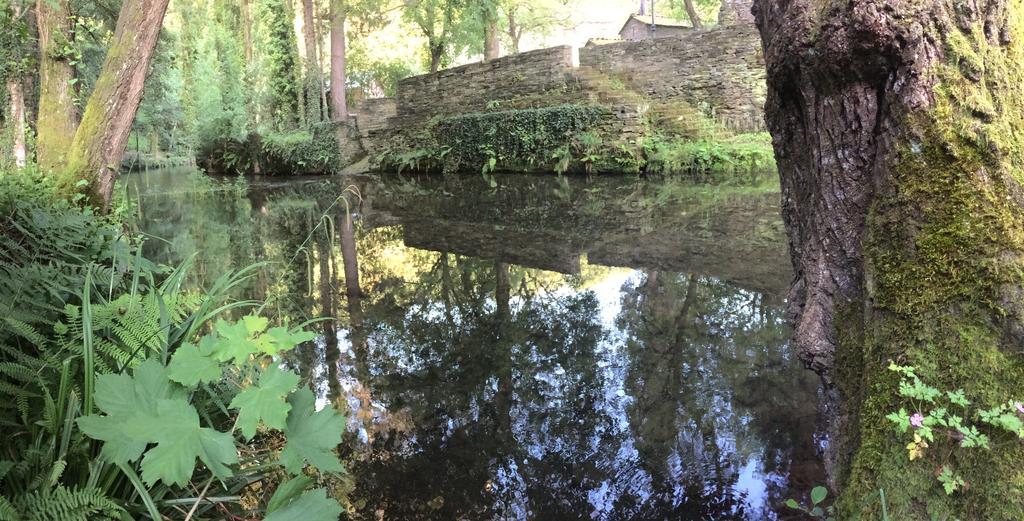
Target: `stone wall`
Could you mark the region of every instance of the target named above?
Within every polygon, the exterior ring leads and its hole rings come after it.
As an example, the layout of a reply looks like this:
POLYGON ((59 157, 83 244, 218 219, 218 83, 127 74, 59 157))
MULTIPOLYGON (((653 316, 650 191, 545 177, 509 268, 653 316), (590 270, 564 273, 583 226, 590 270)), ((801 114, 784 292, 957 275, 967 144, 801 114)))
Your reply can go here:
POLYGON ((389 126, 389 120, 397 115, 397 102, 395 98, 385 97, 387 98, 377 98, 363 99, 357 102, 352 111, 356 118, 356 124, 360 140, 365 151, 372 155, 380 149, 376 137, 389 126))
POLYGON ((397 120, 391 123, 404 125, 423 121, 435 116, 444 116, 483 111, 496 106, 502 108, 522 108, 523 100, 537 99, 535 106, 553 105, 570 101, 567 73, 572 67, 573 50, 568 45, 516 54, 487 62, 479 62, 401 80, 397 88, 397 120))
POLYGON ((766 78, 760 38, 753 25, 741 24, 734 26, 693 32, 677 37, 607 44, 579 49, 579 59, 581 67, 589 67, 622 81, 630 88, 648 97, 655 102, 683 101, 698 108, 730 128, 743 131, 764 129, 763 110, 766 94, 766 78))

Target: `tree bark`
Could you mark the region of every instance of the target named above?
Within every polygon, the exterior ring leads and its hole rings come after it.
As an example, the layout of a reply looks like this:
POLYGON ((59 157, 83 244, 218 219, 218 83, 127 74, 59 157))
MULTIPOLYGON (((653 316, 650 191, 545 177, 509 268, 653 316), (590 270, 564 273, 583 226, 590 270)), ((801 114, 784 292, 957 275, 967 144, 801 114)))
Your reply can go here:
POLYGON ((346 15, 342 0, 331 0, 331 32, 330 39, 331 55, 330 78, 330 108, 332 122, 344 122, 348 120, 348 111, 346 93, 347 78, 346 73, 346 44, 345 25, 346 15))
POLYGON ((303 31, 306 65, 306 98, 307 124, 312 125, 322 121, 322 117, 320 101, 321 100, 320 71, 317 54, 317 42, 315 26, 313 0, 302 0, 303 14, 303 31))
POLYGON ((251 12, 251 0, 241 0, 241 8, 243 41, 243 45, 246 69, 252 66, 254 54, 253 48, 252 29, 253 20, 251 12))
MULTIPOLYGON (((1019 118, 1024 108, 1024 46, 1021 2, 1013 0, 851 0, 758 0, 754 9, 762 37, 768 74, 767 124, 773 136, 782 189, 782 208, 796 274, 789 300, 795 321, 794 344, 801 359, 822 375, 827 386, 833 431, 829 459, 832 483, 843 488, 838 519, 853 516, 865 496, 884 488, 891 518, 1024 519, 1024 446, 1016 441, 992 446, 991 450, 953 448, 944 452, 945 440, 938 440, 923 460, 908 462, 905 435, 899 435, 885 416, 899 408, 898 379, 887 367, 891 361, 917 367, 919 376, 932 386, 951 391, 962 388, 975 406, 988 408, 1019 397, 1024 385, 1024 175, 1020 174, 1024 158, 1019 118), (944 465, 965 479, 968 488, 947 496, 934 477, 944 465)), ((863 519, 879 518, 880 505, 869 505, 863 519)))
POLYGON ((26 121, 24 92, 21 83, 18 79, 9 79, 6 81, 10 106, 10 111, 9 113, 10 121, 7 123, 11 126, 13 135, 12 154, 16 167, 23 168, 26 166, 27 157, 26 136, 26 121))
POLYGON ((514 7, 507 10, 507 17, 508 25, 507 32, 509 36, 511 44, 511 50, 512 54, 517 54, 520 52, 519 45, 520 39, 522 35, 522 31, 519 27, 516 20, 514 7))
POLYGON ((684 5, 685 9, 693 27, 698 29, 703 28, 703 24, 700 18, 699 14, 694 5, 693 0, 684 0, 684 5))
POLYGON ((439 70, 444 51, 444 45, 430 43, 429 46, 430 61, 429 68, 429 73, 434 73, 439 70))
POLYGON ((501 54, 500 45, 499 34, 497 26, 497 21, 493 16, 490 19, 486 20, 484 34, 484 61, 490 61, 499 58, 501 54))
POLYGON ((37 0, 36 8, 39 39, 39 62, 40 78, 36 146, 37 162, 43 171, 60 171, 66 164, 67 154, 72 142, 78 122, 78 110, 74 104, 75 92, 73 84, 74 69, 70 62, 72 35, 72 21, 68 0, 37 0))
POLYGON ((68 156, 68 165, 61 178, 61 189, 68 194, 79 192, 84 193, 92 204, 107 210, 113 193, 113 187, 134 118, 143 94, 143 89, 169 0, 125 0, 122 5, 113 37, 102 68, 86 107, 82 122, 75 134, 68 156))

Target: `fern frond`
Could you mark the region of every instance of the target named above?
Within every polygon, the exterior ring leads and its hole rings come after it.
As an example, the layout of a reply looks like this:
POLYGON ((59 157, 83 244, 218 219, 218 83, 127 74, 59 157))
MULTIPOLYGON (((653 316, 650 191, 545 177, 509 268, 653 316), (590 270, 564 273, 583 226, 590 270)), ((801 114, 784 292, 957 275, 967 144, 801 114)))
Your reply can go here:
POLYGON ((71 521, 116 520, 120 519, 124 511, 120 506, 106 496, 98 489, 89 487, 77 489, 69 489, 59 485, 52 490, 36 491, 13 499, 13 505, 17 511, 29 514, 33 521, 71 521))

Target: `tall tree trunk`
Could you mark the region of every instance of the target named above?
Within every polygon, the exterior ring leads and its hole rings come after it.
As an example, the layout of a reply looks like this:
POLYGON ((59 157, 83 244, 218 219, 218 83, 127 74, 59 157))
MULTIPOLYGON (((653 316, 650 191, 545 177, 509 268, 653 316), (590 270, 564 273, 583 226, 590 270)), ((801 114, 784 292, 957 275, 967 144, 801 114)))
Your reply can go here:
POLYGON ((515 9, 509 8, 507 11, 507 18, 508 24, 507 31, 511 44, 511 49, 512 54, 516 54, 520 53, 519 44, 522 32, 518 25, 515 15, 515 9))
POLYGON ((330 109, 332 122, 344 122, 348 120, 348 111, 346 93, 347 78, 346 73, 346 42, 345 27, 346 13, 343 4, 343 0, 331 0, 331 8, 330 12, 331 24, 330 44, 331 52, 330 77, 330 109))
POLYGON ((242 18, 241 25, 243 36, 243 44, 245 63, 247 69, 252 66, 254 54, 253 48, 252 29, 253 20, 251 12, 251 0, 241 0, 241 14, 242 18))
POLYGON ((82 122, 75 134, 68 157, 68 164, 61 178, 61 187, 65 193, 84 192, 91 203, 108 210, 116 176, 130 131, 143 93, 143 89, 169 0, 125 0, 122 5, 113 37, 102 68, 86 107, 82 122), (83 188, 78 186, 79 181, 85 181, 83 188))
MULTIPOLYGON (((884 488, 891 519, 926 519, 931 514, 963 519, 1024 519, 1024 443, 993 443, 991 450, 959 448, 941 433, 922 459, 907 461, 908 434, 898 434, 885 416, 907 402, 898 393, 896 375, 887 369, 891 361, 914 366, 925 383, 949 391, 962 388, 976 407, 991 407, 1020 396, 1024 385, 1024 278, 1024 142, 1019 130, 1024 104, 1024 14, 1019 0, 830 1, 810 0, 758 0, 754 9, 763 40, 768 76, 767 122, 773 137, 782 186, 782 204, 796 276, 789 300, 796 319, 794 343, 801 358, 824 377, 829 393, 834 432, 829 463, 833 482, 843 486, 839 519, 850 517, 863 497, 884 488), (964 478, 968 488, 947 496, 935 478, 943 466, 964 478)), ((879 505, 869 506, 865 518, 879 518, 879 505)), ((999 433, 978 425, 995 439, 999 433)))
POLYGON ((317 57, 317 43, 313 0, 302 0, 303 14, 303 33, 306 63, 306 98, 307 124, 312 125, 322 121, 322 117, 320 101, 321 100, 320 69, 317 57))
POLYGON ((72 142, 78 122, 78 111, 74 103, 75 94, 73 82, 74 69, 71 63, 72 21, 68 0, 37 0, 36 8, 39 39, 39 64, 40 76, 36 147, 38 164, 42 170, 60 171, 65 165, 68 151, 72 142))
POLYGON ((694 28, 703 28, 703 24, 701 20, 698 12, 694 5, 693 0, 684 0, 684 6, 691 23, 694 28))
POLYGON ((501 53, 499 35, 496 18, 493 16, 485 21, 484 36, 484 61, 490 61, 499 58, 501 53))
POLYGON ((24 93, 21 82, 15 78, 6 80, 10 106, 9 111, 10 120, 8 123, 12 129, 13 137, 13 142, 12 155, 15 165, 19 168, 25 168, 27 159, 26 132, 26 121, 24 93))

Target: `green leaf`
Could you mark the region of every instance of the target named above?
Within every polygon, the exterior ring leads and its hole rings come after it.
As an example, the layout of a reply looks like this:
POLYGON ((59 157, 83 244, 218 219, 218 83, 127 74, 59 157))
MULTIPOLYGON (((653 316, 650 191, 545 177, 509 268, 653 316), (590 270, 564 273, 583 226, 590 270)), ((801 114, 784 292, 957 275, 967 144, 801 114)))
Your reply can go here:
POLYGON ((792 509, 803 510, 803 509, 794 499, 790 498, 791 499, 787 499, 785 503, 787 507, 791 508, 792 509))
POLYGON ((170 379, 188 387, 194 387, 203 382, 213 382, 219 380, 222 375, 220 364, 212 358, 214 346, 217 341, 209 335, 202 338, 198 346, 186 343, 176 350, 168 366, 168 372, 170 379))
POLYGON ((282 430, 286 427, 287 415, 292 406, 285 401, 286 396, 295 389, 299 382, 299 376, 294 373, 283 371, 276 365, 272 365, 261 373, 258 386, 251 386, 235 396, 229 407, 239 409, 237 424, 246 439, 251 439, 256 433, 258 424, 261 420, 266 427, 282 430))
POLYGON ((193 407, 183 400, 164 400, 158 407, 159 418, 148 428, 149 440, 158 444, 148 451, 142 461, 142 478, 149 485, 154 485, 159 479, 168 484, 186 485, 192 476, 197 456, 218 478, 231 477, 231 472, 227 465, 234 464, 238 461, 233 438, 227 433, 222 433, 212 429, 200 427, 198 414, 193 407))
POLYGON ((267 504, 266 510, 268 514, 277 510, 303 493, 308 486, 313 483, 313 479, 305 475, 300 475, 280 484, 267 504))
POLYGON ((232 361, 236 365, 242 365, 247 361, 250 355, 260 351, 259 346, 250 336, 244 321, 230 324, 223 320, 218 320, 214 328, 220 336, 215 345, 213 354, 214 358, 220 361, 232 361))
POLYGON ((253 315, 249 315, 242 318, 242 322, 250 335, 261 333, 267 328, 269 321, 264 317, 253 315))
POLYGON ((332 449, 339 443, 344 427, 344 417, 329 407, 315 412, 315 398, 311 390, 305 387, 289 395, 288 401, 292 407, 287 419, 285 433, 287 437, 286 444, 280 455, 280 462, 291 474, 300 474, 306 461, 323 472, 341 472, 343 468, 337 457, 333 454, 332 449))
POLYGON ((263 521, 337 521, 343 510, 337 501, 327 498, 325 489, 316 489, 307 492, 266 516, 263 521))
POLYGON ((102 456, 117 464, 137 461, 149 445, 156 444, 145 453, 142 462, 143 480, 150 485, 160 481, 170 484, 186 485, 193 473, 197 456, 218 478, 232 475, 227 465, 238 463, 233 437, 228 434, 200 427, 198 412, 187 402, 185 389, 170 381, 166 368, 151 358, 139 366, 132 375, 101 375, 97 382, 96 405, 105 415, 90 415, 78 419, 79 426, 85 434, 94 439, 104 441, 102 456))
POLYGON ((812 489, 811 494, 811 500, 814 505, 817 505, 822 502, 826 498, 828 493, 826 488, 822 486, 817 486, 812 489))
POLYGON ((132 376, 107 374, 98 376, 95 393, 96 406, 105 416, 95 414, 79 418, 77 422, 84 433, 90 437, 104 442, 101 454, 115 464, 138 460, 150 440, 126 429, 125 426, 149 423, 157 414, 157 403, 163 399, 182 398, 186 395, 185 390, 170 381, 163 366, 151 358, 139 365, 132 376))
POLYGON ((300 330, 292 332, 285 327, 275 327, 269 329, 260 339, 260 350, 265 353, 271 355, 276 355, 281 352, 289 350, 300 344, 316 338, 314 333, 300 330))

